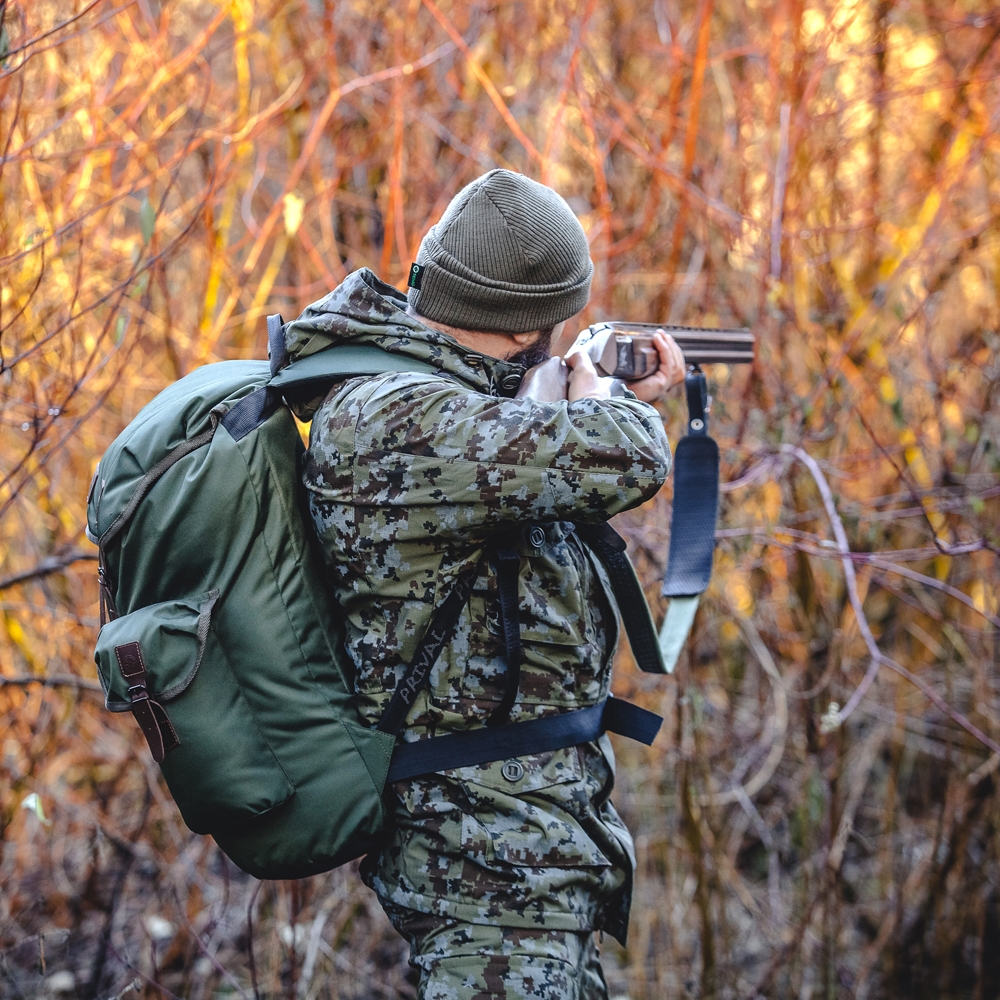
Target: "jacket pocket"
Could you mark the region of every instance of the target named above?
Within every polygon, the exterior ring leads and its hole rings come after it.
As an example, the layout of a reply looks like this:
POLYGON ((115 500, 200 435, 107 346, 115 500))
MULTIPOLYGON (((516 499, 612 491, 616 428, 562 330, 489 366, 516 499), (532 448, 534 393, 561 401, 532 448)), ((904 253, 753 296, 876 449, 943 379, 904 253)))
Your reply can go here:
POLYGON ((466 803, 463 818, 462 837, 464 854, 477 862, 532 868, 557 867, 606 867, 611 863, 582 825, 578 815, 580 798, 587 793, 578 748, 571 747, 545 753, 498 761, 476 767, 461 768, 447 773, 460 780, 466 803))
MULTIPOLYGON (((132 710, 146 733, 150 723, 167 742, 159 765, 187 825, 198 834, 225 829, 276 807, 294 795, 294 790, 259 726, 239 686, 231 666, 211 626, 211 615, 218 596, 217 590, 191 598, 165 602, 143 608, 109 622, 100 631, 95 657, 108 708, 116 713, 132 710), (152 703, 146 709, 138 702, 152 703)), ((147 737, 156 755, 157 733, 147 737)))

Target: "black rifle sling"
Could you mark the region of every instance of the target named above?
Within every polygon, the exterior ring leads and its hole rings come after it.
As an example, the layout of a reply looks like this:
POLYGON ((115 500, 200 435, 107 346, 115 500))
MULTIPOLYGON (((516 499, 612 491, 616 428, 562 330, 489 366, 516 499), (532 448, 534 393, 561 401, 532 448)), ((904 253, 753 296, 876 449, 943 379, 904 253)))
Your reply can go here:
MULTIPOLYGON (((626 552, 626 543, 608 523, 594 525, 576 525, 576 533, 597 556, 607 572, 637 664, 645 672, 664 673, 665 669, 654 625, 645 596, 626 552)), ((523 653, 520 634, 518 591, 520 556, 516 546, 517 536, 503 535, 496 543, 491 561, 496 571, 501 628, 504 640, 506 667, 505 689, 501 702, 488 719, 487 726, 494 727, 507 722, 517 694, 523 653)))
POLYGON ((493 727, 507 722, 517 694, 520 678, 520 670, 523 654, 520 632, 518 585, 520 565, 520 557, 516 544, 516 537, 503 536, 496 542, 492 561, 496 575, 498 592, 500 619, 504 642, 506 667, 504 694, 499 705, 491 714, 485 725, 493 727))
POLYGON ((448 595, 436 611, 390 701, 376 726, 380 731, 395 734, 401 730, 407 715, 418 694, 428 682, 431 669, 440 654, 452 637, 462 611, 470 596, 482 563, 482 559, 461 574, 448 595))
POLYGON ((626 552, 626 542, 608 523, 594 525, 576 524, 576 533, 592 550, 600 560, 608 575, 636 663, 644 672, 664 673, 665 669, 654 625, 645 596, 626 552))

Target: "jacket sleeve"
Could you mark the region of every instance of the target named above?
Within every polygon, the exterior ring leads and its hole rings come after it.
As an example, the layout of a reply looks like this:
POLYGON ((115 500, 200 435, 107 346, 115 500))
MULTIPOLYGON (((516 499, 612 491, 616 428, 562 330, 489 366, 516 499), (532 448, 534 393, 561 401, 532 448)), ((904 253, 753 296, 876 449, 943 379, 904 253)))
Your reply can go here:
POLYGON ((406 507, 409 517, 419 517, 420 506, 440 508, 434 517, 444 528, 451 517, 457 529, 467 531, 478 523, 561 519, 596 523, 643 502, 658 491, 670 471, 670 452, 660 416, 653 407, 630 396, 604 400, 546 402, 491 397, 459 388, 449 380, 404 374, 380 379, 354 409, 353 504, 406 507))

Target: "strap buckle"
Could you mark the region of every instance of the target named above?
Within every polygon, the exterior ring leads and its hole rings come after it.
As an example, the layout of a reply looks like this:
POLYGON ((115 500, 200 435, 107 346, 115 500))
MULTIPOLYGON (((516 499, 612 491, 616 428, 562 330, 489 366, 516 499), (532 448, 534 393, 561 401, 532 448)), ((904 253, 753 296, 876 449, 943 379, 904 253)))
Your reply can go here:
POLYGON ((688 434, 696 436, 707 436, 707 418, 708 406, 707 381, 704 373, 698 365, 693 365, 685 377, 685 389, 689 414, 688 425, 688 434))

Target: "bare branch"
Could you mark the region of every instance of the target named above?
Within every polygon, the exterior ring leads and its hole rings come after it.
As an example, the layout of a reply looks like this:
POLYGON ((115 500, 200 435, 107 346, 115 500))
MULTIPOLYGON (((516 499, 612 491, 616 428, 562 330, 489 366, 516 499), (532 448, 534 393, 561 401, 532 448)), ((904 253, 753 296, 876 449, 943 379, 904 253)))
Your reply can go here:
POLYGON ((11 677, 0 674, 0 687, 7 686, 29 686, 33 684, 40 684, 47 687, 64 686, 104 693, 103 689, 99 682, 89 680, 71 675, 55 675, 45 676, 23 675, 11 677))
POLYGON ((74 549, 60 555, 48 557, 29 569, 15 573, 0 579, 0 591, 4 590, 16 585, 59 572, 78 561, 96 561, 98 557, 97 552, 74 549))

